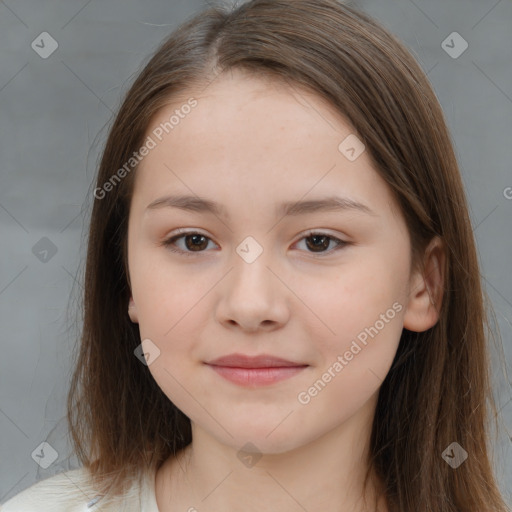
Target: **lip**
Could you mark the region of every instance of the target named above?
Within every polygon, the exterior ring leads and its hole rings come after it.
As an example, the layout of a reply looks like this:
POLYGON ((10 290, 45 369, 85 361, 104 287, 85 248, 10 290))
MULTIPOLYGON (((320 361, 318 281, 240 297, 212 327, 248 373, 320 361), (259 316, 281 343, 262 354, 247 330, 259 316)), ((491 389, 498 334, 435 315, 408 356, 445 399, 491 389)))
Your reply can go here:
POLYGON ((307 364, 294 362, 270 355, 265 354, 254 356, 249 356, 242 354, 235 353, 215 359, 206 364, 227 367, 256 369, 265 368, 275 368, 309 366, 307 364))
POLYGON ((229 354, 231 355, 221 357, 207 363, 215 372, 224 378, 236 384, 249 387, 253 387, 267 385, 290 378, 305 369, 308 365, 291 361, 265 354, 257 356, 248 356, 241 354, 229 354))

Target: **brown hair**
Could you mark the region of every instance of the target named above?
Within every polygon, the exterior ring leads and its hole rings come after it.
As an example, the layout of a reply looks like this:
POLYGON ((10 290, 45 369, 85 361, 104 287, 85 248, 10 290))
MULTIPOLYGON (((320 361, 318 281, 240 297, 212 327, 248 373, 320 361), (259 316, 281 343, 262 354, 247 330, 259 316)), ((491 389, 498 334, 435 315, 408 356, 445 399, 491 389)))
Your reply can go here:
MULTIPOLYGON (((444 292, 438 323, 424 333, 403 330, 397 354, 380 390, 369 449, 368 472, 375 471, 384 486, 382 490, 390 511, 508 511, 496 485, 488 454, 487 401, 496 412, 490 385, 486 338, 488 325, 473 235, 463 185, 442 110, 425 74, 403 44, 366 14, 334 0, 253 0, 232 9, 219 6, 203 11, 181 25, 158 49, 130 88, 112 124, 100 164, 96 187, 102 187, 141 145, 153 115, 176 96, 208 83, 225 70, 241 69, 311 91, 325 99, 350 122, 365 145, 374 166, 389 186, 405 218, 411 239, 414 268, 422 269, 424 251, 432 237, 440 237, 446 249, 444 292), (455 470, 442 459, 441 454, 455 440, 470 454, 467 460, 455 470)), ((94 201, 89 234, 85 276, 83 333, 68 398, 68 420, 75 450, 80 462, 91 470, 97 486, 117 494, 132 477, 157 466, 191 442, 190 420, 168 399, 133 352, 141 342, 138 326, 130 321, 127 310, 130 293, 126 249, 128 214, 136 167, 101 198, 94 201)))

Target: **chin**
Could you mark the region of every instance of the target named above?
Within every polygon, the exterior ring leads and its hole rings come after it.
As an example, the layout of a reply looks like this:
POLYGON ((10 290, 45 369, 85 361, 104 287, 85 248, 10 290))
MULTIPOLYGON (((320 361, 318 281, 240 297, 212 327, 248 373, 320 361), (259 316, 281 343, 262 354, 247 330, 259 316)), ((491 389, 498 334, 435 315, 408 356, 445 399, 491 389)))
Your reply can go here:
POLYGON ((283 418, 276 422, 269 422, 256 426, 249 422, 236 428, 226 425, 227 430, 231 433, 233 437, 229 437, 223 430, 222 437, 219 441, 232 447, 238 451, 251 452, 263 454, 279 454, 294 450, 308 441, 303 438, 303 433, 294 435, 290 430, 283 425, 277 427, 283 418))

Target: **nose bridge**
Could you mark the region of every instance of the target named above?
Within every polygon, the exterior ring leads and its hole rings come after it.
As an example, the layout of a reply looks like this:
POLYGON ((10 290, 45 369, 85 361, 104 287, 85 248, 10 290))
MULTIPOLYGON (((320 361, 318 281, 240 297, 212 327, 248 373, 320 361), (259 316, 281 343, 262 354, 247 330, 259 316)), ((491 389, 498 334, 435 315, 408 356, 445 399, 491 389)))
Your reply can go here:
POLYGON ((260 234, 259 241, 253 236, 249 235, 243 239, 235 249, 235 253, 233 256, 233 270, 234 274, 232 277, 236 284, 242 287, 248 285, 251 289, 255 286, 260 287, 268 287, 272 280, 275 279, 268 267, 272 267, 271 257, 272 249, 263 245, 268 243, 270 237, 266 237, 264 242, 260 234))
MULTIPOLYGON (((272 259, 273 250, 266 248, 253 237, 249 236, 244 239, 236 248, 230 260, 230 271, 226 278, 221 290, 216 310, 217 320, 226 325, 235 323, 244 329, 252 331, 262 326, 275 328, 284 324, 289 315, 285 297, 287 289, 276 276, 277 262, 272 259)), ((270 236, 264 239, 269 240, 270 236)))

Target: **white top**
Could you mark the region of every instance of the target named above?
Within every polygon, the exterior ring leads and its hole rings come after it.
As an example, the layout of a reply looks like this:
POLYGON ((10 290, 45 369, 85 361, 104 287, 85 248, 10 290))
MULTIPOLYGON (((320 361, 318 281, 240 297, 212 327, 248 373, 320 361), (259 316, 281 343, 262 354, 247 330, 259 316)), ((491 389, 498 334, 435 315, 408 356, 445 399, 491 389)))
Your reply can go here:
POLYGON ((37 482, 19 493, 0 506, 0 512, 136 512, 159 512, 156 501, 155 492, 155 471, 146 474, 144 482, 141 489, 136 481, 126 493, 115 498, 98 496, 90 482, 85 468, 66 471, 37 482))

